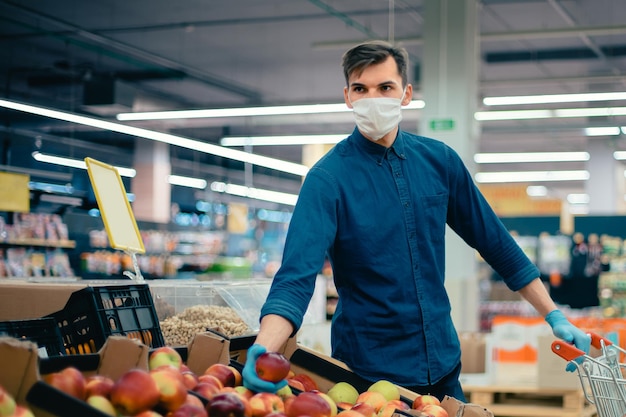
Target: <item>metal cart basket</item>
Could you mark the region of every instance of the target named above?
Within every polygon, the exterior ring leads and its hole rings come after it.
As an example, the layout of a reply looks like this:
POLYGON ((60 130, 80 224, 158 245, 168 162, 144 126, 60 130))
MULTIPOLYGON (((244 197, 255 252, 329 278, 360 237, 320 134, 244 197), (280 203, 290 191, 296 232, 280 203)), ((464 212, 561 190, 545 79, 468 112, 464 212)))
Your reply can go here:
POLYGON ((583 351, 568 343, 559 340, 552 342, 552 351, 575 366, 586 398, 589 403, 595 405, 598 417, 622 417, 626 415, 626 364, 620 362, 620 358, 626 351, 609 340, 591 332, 591 345, 600 350, 601 354, 596 357, 589 356, 583 351))

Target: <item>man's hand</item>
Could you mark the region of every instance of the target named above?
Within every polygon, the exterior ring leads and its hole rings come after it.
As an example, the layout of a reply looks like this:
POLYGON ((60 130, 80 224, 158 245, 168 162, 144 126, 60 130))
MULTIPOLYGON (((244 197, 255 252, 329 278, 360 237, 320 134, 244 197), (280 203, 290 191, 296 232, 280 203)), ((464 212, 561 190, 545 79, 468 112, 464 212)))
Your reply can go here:
POLYGON ((287 385, 287 381, 283 380, 276 383, 271 382, 260 379, 256 371, 256 361, 260 355, 266 352, 266 349, 263 345, 255 344, 248 349, 247 354, 246 362, 243 369, 242 375, 243 381, 243 385, 247 388, 255 392, 269 392, 274 393, 287 385))
MULTIPOLYGON (((577 348, 585 352, 585 354, 589 354, 591 341, 591 337, 570 323, 560 310, 557 309, 552 311, 546 315, 545 320, 551 326, 554 336, 555 336, 573 345, 577 348)), ((569 362, 565 369, 569 372, 573 372, 577 367, 573 364, 569 362)), ((576 363, 581 363, 584 358, 580 357, 576 359, 576 363)))

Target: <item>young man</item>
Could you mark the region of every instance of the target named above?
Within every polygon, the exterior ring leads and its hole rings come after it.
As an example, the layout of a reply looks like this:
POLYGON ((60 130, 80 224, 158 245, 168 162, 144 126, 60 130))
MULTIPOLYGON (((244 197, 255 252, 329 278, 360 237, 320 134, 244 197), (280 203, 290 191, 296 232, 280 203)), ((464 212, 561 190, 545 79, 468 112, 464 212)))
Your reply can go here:
POLYGON ((410 103, 413 91, 407 80, 408 55, 405 51, 384 42, 370 42, 353 47, 343 55, 343 67, 346 83, 344 98, 346 105, 354 111, 356 127, 352 134, 333 148, 312 167, 303 183, 288 231, 282 262, 261 312, 261 326, 254 346, 250 348, 243 375, 245 385, 256 391, 273 391, 282 387, 260 380, 254 370, 254 362, 260 353, 279 349, 299 328, 313 292, 315 280, 327 255, 331 262, 339 299, 331 330, 332 356, 344 362, 357 374, 368 381, 386 379, 419 393, 430 393, 440 398, 446 395, 465 400, 458 378, 460 371, 460 344, 450 315, 451 307, 444 285, 444 237, 447 224, 483 257, 503 278, 511 290, 520 292, 551 325, 556 335, 588 352, 590 337, 569 323, 550 298, 539 278, 539 272, 524 254, 475 186, 470 174, 455 151, 442 142, 400 131, 401 106, 410 103))

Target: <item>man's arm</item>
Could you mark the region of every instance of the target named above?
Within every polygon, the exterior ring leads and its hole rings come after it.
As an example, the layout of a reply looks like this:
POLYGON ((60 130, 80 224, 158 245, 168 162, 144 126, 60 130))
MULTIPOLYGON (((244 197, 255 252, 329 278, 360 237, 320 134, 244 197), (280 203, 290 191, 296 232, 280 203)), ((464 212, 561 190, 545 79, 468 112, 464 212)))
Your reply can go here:
POLYGON ((549 313, 557 308, 556 304, 554 303, 544 285, 540 279, 536 278, 527 285, 518 291, 523 298, 530 303, 541 316, 544 317, 549 313))
POLYGON ((264 346, 269 351, 278 351, 283 346, 294 331, 293 325, 286 319, 278 315, 272 314, 268 314, 262 318, 260 325, 260 329, 255 341, 255 343, 264 346))

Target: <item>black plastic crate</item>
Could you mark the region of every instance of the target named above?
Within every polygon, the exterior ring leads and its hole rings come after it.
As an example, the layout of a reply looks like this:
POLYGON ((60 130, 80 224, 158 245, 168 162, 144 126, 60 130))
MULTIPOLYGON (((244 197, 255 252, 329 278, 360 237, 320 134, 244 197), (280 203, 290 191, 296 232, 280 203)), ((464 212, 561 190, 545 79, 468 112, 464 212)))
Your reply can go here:
POLYGON ((39 319, 17 320, 0 322, 0 335, 5 335, 16 338, 28 340, 37 344, 40 349, 45 349, 47 356, 58 356, 64 354, 65 350, 62 339, 61 334, 56 322, 53 318, 37 318, 39 319))
POLYGON ((78 354, 95 353, 103 346, 107 338, 112 335, 121 335, 139 340, 149 347, 159 347, 164 346, 164 340, 148 284, 122 285, 88 287, 72 293, 63 310, 49 315, 55 319, 61 334, 63 343, 68 354, 78 354))

